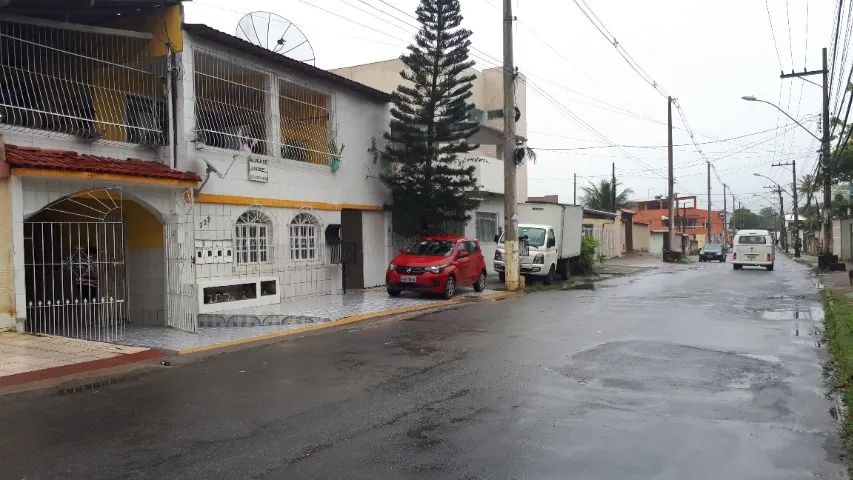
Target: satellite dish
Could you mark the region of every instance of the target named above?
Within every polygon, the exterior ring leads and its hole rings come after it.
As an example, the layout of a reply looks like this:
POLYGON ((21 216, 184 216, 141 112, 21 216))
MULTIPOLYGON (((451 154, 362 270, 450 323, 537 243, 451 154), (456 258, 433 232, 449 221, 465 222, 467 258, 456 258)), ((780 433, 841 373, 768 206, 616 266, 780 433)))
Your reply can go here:
POLYGON ((315 65, 315 57, 312 45, 302 31, 294 24, 288 20, 274 13, 261 11, 256 11, 245 15, 238 22, 236 32, 238 37, 251 43, 271 51, 308 64, 315 65))

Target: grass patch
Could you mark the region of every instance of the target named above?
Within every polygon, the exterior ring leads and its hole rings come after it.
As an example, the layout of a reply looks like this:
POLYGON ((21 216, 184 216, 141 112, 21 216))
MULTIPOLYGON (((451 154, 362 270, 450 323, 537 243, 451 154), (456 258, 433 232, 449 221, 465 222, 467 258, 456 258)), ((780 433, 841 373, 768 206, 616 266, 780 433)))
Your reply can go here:
POLYGON ((560 288, 560 285, 556 282, 551 285, 547 285, 542 282, 534 282, 534 283, 527 285, 525 289, 525 293, 534 293, 554 290, 560 288))
MULTIPOLYGON (((828 288, 822 290, 821 294, 823 298, 825 309, 825 334, 831 357, 834 364, 834 385, 841 393, 846 412, 842 424, 842 439, 847 452, 853 456, 853 416, 849 414, 853 406, 853 304, 841 292, 828 288)), ((851 455, 847 460, 853 460, 851 455)))

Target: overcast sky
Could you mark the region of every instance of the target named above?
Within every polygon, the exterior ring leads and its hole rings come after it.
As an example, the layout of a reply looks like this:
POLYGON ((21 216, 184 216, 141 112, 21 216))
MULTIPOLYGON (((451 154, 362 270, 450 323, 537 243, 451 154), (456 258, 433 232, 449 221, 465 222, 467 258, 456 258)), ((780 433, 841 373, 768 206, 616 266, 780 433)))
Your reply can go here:
MULTIPOLYGON (((831 47, 834 21, 833 2, 800 0, 717 0, 710 2, 675 0, 585 0, 595 14, 628 53, 666 92, 678 99, 699 143, 755 134, 734 140, 703 144, 702 149, 715 166, 719 175, 745 205, 757 210, 768 205, 767 181, 752 175, 755 171, 790 184, 791 172, 785 168, 771 168, 771 163, 797 159, 799 176, 814 169, 818 142, 768 105, 740 100, 747 94, 779 104, 819 136, 820 88, 797 79, 779 80, 779 70, 820 69, 821 47, 831 47)), ((539 151, 537 163, 530 167, 529 191, 530 195, 559 194, 562 201, 572 201, 572 174, 577 173, 579 186, 608 177, 614 161, 620 183, 633 190, 632 199, 652 198, 666 191, 666 148, 614 148, 608 145, 661 146, 666 144, 666 99, 638 76, 572 0, 513 0, 519 23, 515 30, 516 64, 522 72, 560 104, 528 88, 529 143, 533 148, 569 149, 594 146, 583 150, 539 151), (571 118, 565 109, 584 120, 595 132, 571 118)), ((299 25, 312 42, 319 67, 326 69, 399 57, 415 29, 376 11, 382 9, 410 23, 415 22, 389 5, 414 14, 416 0, 196 0, 186 4, 187 21, 203 23, 232 34, 241 15, 258 10, 275 12, 299 25)), ((466 27, 473 31, 474 48, 496 59, 502 58, 500 0, 461 0, 466 27)), ((675 148, 676 192, 700 195, 699 206, 705 206, 706 166, 692 145, 675 148)), ((678 113, 674 109, 675 144, 691 144, 678 113)), ((713 176, 713 208, 722 209, 721 183, 713 176)), ((847 77, 840 67, 842 58, 839 52, 835 78, 847 77)), ((491 67, 490 60, 480 58, 479 67, 491 67)), ((846 32, 842 29, 840 44, 845 45, 846 32)))

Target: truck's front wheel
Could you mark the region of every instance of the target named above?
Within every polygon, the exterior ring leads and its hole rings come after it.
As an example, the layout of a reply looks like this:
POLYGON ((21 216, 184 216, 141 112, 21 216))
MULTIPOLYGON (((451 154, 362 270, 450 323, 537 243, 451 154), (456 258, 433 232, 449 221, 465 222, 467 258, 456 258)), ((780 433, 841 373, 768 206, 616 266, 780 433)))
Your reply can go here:
POLYGON ((545 285, 551 285, 553 282, 555 278, 556 270, 555 266, 552 264, 548 272, 543 281, 545 285))
POLYGON ((567 260, 563 260, 562 262, 558 263, 558 271, 560 276, 564 281, 568 281, 570 277, 571 273, 571 261, 567 260))

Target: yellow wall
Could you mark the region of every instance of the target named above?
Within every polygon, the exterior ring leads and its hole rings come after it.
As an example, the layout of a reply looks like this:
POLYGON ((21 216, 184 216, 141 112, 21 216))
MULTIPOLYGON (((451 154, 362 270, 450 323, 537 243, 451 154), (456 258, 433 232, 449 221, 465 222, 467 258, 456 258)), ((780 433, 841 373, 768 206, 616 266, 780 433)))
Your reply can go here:
POLYGON ((326 152, 329 133, 329 99, 327 94, 285 82, 281 82, 279 103, 281 118, 281 137, 283 143, 292 142, 304 142, 304 146, 311 151, 296 152, 301 157, 306 158, 309 163, 322 164, 329 164, 329 157, 321 152, 326 152))
MULTIPOLYGON (((148 97, 153 92, 157 92, 156 101, 163 101, 161 87, 156 76, 125 70, 117 79, 103 71, 94 71, 93 76, 93 100, 96 112, 95 118, 99 121, 118 125, 100 124, 105 139, 123 142, 126 138, 124 128, 119 125, 126 123, 125 99, 116 98, 117 91, 148 97)), ((153 37, 149 44, 148 57, 154 62, 164 62, 167 51, 165 42, 171 42, 174 51, 179 52, 183 50, 183 39, 181 26, 182 6, 174 6, 155 10, 150 15, 123 17, 111 23, 108 27, 153 34, 153 37)), ((129 58, 117 58, 123 51, 117 50, 113 59, 117 63, 127 63, 130 59, 140 57, 138 53, 129 58)))
MULTIPOLYGON (((0 249, 0 331, 14 327, 16 320, 14 269, 14 258, 13 241, 11 193, 9 186, 10 178, 0 179, 0 245, 3 245, 0 249)), ((0 134, 0 159, 3 151, 2 133, 0 134)))
POLYGON ((127 230, 127 248, 133 250, 138 249, 163 248, 163 229, 162 225, 156 217, 145 209, 136 203, 131 201, 123 201, 123 208, 124 220, 127 230))

